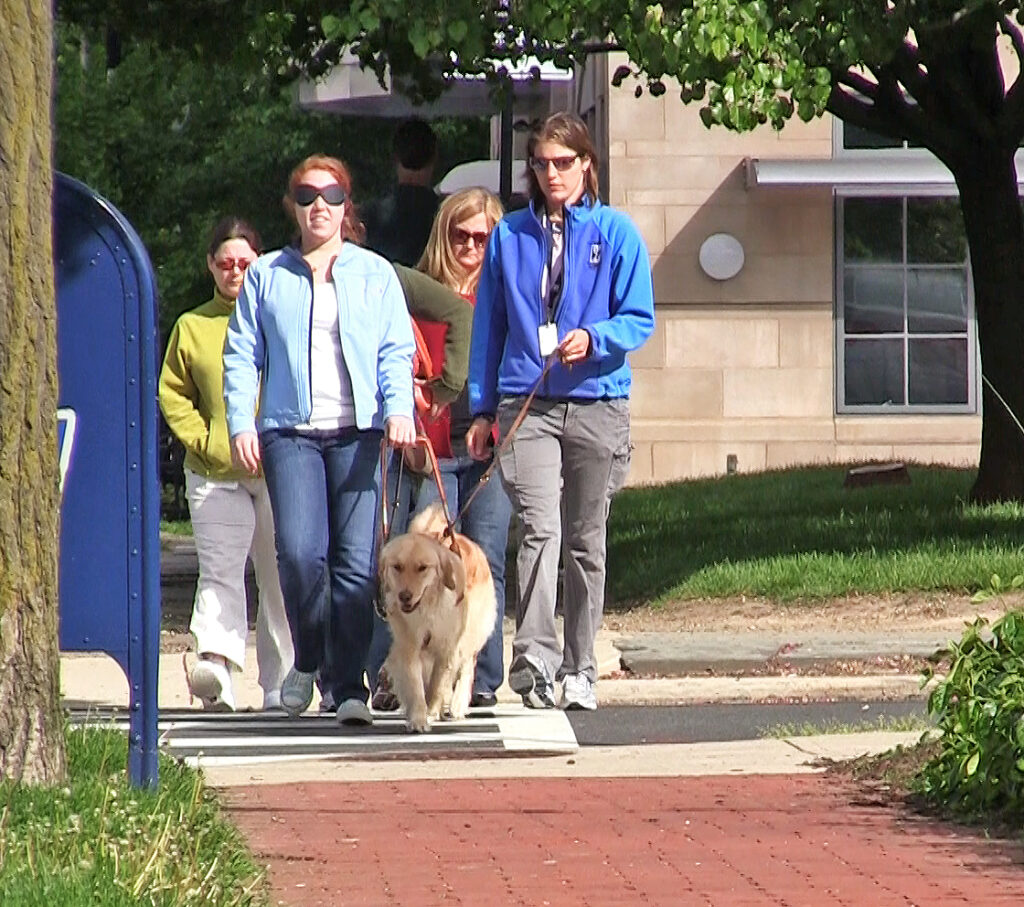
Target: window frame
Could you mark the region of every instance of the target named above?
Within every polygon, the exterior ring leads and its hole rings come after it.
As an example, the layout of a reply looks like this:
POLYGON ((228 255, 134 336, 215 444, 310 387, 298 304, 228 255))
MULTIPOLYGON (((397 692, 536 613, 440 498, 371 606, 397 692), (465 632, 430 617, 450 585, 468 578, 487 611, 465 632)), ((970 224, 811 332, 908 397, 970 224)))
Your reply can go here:
MULTIPOLYGON (((862 333, 847 335, 845 328, 845 239, 844 206, 847 198, 899 199, 903 203, 901 243, 901 265, 905 276, 908 265, 906 259, 907 241, 906 199, 911 198, 939 198, 958 199, 957 193, 941 187, 906 186, 887 187, 883 190, 877 187, 837 187, 833 194, 835 256, 834 279, 835 317, 834 355, 836 364, 835 407, 838 415, 974 415, 978 413, 979 398, 978 387, 980 368, 973 282, 971 275, 969 247, 965 264, 967 307, 966 317, 967 361, 967 402, 943 404, 847 404, 845 400, 845 380, 846 372, 845 343, 851 337, 865 337, 862 333)), ((903 389, 906 399, 911 366, 907 354, 909 338, 937 339, 948 336, 961 337, 959 333, 950 335, 939 332, 912 333, 908 330, 905 306, 903 328, 899 333, 867 335, 871 337, 890 337, 901 340, 904 350, 903 389)), ((884 149, 890 155, 899 149, 884 149)), ((870 149, 866 153, 874 155, 878 150, 870 149)), ((914 149, 908 153, 921 153, 914 149)))

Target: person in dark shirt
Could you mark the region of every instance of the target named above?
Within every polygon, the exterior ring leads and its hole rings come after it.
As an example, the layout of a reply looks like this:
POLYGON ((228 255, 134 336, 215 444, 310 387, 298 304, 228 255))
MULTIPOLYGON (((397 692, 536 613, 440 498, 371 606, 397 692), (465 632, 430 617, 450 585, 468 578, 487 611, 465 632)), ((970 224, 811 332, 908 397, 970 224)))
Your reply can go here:
POLYGON ((433 175, 437 157, 437 138, 429 124, 420 118, 411 118, 401 123, 394 134, 392 145, 398 183, 392 193, 365 208, 366 245, 392 262, 411 267, 416 265, 426 245, 440 199, 432 187, 433 175))

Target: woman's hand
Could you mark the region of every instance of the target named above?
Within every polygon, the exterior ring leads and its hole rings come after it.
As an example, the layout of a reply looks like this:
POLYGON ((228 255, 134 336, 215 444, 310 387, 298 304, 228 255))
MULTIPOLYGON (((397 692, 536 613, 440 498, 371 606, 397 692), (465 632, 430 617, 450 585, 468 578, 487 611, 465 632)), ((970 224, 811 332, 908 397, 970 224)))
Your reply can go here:
POLYGON ((253 432, 242 432, 232 438, 232 457, 235 464, 253 476, 258 475, 261 462, 261 453, 257 434, 253 432))
POLYGON ((466 434, 465 438, 469 454, 474 460, 483 461, 490 459, 493 449, 492 440, 493 420, 483 417, 477 417, 472 423, 466 434))
POLYGON ((576 362, 582 362, 590 353, 590 333, 582 328, 576 328, 565 335, 558 347, 558 355, 564 364, 570 365, 576 362))
POLYGON ((444 412, 448 407, 449 403, 444 403, 432 402, 428 411, 428 418, 432 421, 437 420, 444 412))
POLYGON ((578 328, 569 332, 559 345, 558 349, 560 358, 564 365, 571 365, 586 358, 590 351, 591 345, 591 335, 584 329, 578 328))
POLYGON ((388 444, 393 447, 402 448, 414 445, 416 440, 416 430, 413 420, 407 417, 397 415, 388 417, 386 422, 385 433, 388 444))

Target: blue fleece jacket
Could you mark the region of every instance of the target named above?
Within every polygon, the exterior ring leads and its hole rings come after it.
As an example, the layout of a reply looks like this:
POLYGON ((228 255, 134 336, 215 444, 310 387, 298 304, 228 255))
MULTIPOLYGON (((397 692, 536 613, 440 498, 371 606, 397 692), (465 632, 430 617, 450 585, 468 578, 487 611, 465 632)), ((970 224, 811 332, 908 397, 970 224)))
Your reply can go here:
MULTIPOLYGON (((569 368, 556 361, 537 392, 541 398, 578 400, 628 397, 632 375, 625 355, 643 344, 654 329, 653 283, 648 253, 637 228, 626 215, 598 202, 584 202, 565 208, 562 291, 553 311, 559 342, 573 329, 585 328, 592 337, 589 357, 569 368)), ((548 320, 548 305, 541 292, 542 280, 549 254, 549 239, 533 203, 527 208, 508 214, 500 221, 489 240, 478 290, 473 324, 468 383, 472 411, 476 414, 494 414, 500 396, 529 394, 543 370, 537 328, 548 320)))
MULTIPOLYGON (((312 407, 312 377, 310 373, 310 341, 313 289, 311 270, 296 248, 288 247, 262 256, 246 270, 243 286, 228 325, 224 351, 224 392, 230 436, 257 429, 254 414, 259 393, 259 430, 293 427, 308 421, 312 407)), ((382 428, 387 417, 401 415, 413 418, 412 356, 415 345, 405 299, 393 267, 380 256, 346 241, 333 265, 332 275, 338 298, 340 341, 354 399, 356 427, 362 430, 382 428)))

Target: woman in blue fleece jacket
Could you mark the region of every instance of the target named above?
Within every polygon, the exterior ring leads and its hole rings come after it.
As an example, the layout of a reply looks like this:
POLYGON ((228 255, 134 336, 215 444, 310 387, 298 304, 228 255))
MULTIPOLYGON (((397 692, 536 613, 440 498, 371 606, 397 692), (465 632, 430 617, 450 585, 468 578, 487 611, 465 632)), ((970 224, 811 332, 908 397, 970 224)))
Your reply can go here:
POLYGON ((631 373, 626 354, 644 344, 654 328, 653 287, 648 253, 638 230, 628 217, 597 200, 598 160, 585 124, 573 114, 555 113, 533 130, 528 142, 529 207, 505 216, 491 235, 479 285, 473 325, 468 386, 474 419, 466 441, 473 457, 487 457, 492 426, 496 419, 503 440, 531 389, 540 382, 529 412, 500 457, 500 471, 524 530, 517 559, 518 601, 509 685, 530 708, 555 706, 554 682, 562 681, 561 708, 596 709, 594 639, 603 615, 608 499, 624 480, 629 454, 629 396, 631 373), (559 553, 564 552, 564 644, 559 644, 555 620, 559 553))
POLYGON ((299 226, 299 244, 263 256, 249 266, 228 328, 224 354, 224 396, 235 461, 253 475, 262 463, 273 510, 281 584, 295 651, 295 663, 281 687, 281 704, 291 715, 301 714, 311 703, 315 676, 328 656, 332 694, 340 724, 370 724, 364 669, 372 631, 373 564, 381 437, 400 448, 414 442, 412 367, 414 340, 404 296, 392 265, 353 242, 360 229, 350 197, 351 181, 347 168, 337 159, 316 154, 300 163, 291 174, 284 205, 299 226))

